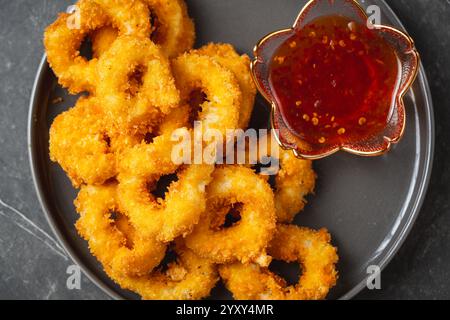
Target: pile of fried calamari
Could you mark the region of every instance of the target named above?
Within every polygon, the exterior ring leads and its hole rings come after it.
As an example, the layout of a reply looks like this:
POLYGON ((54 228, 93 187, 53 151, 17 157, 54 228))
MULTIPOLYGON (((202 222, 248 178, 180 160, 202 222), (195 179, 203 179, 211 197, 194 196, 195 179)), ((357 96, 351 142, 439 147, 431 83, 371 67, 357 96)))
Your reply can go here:
POLYGON ((204 126, 225 133, 227 129, 247 128, 252 113, 256 91, 249 69, 250 61, 247 55, 238 55, 232 46, 227 44, 212 44, 193 50, 195 34, 193 21, 189 18, 185 3, 181 0, 80 0, 72 13, 63 13, 45 30, 45 45, 49 63, 61 85, 74 94, 85 93, 71 109, 59 115, 50 128, 50 157, 60 164, 75 187, 80 189, 75 205, 79 216, 76 227, 80 235, 88 241, 91 252, 99 260, 108 276, 124 288, 137 293, 145 299, 200 299, 208 296, 220 278, 236 299, 324 299, 338 277, 334 266, 338 259, 335 248, 330 244, 330 234, 324 229, 316 231, 290 224, 296 215, 305 205, 305 196, 313 191, 316 177, 310 161, 298 160, 289 151, 279 150, 280 168, 271 187, 268 178, 260 174, 250 165, 175 164, 171 156, 173 145, 172 133, 179 128, 192 129, 195 120, 204 126), (303 272, 297 284, 291 285, 268 268, 272 259, 298 263, 303 272), (80 46, 89 38, 92 44, 92 59, 80 55, 80 46), (164 193, 160 193, 162 181, 170 181, 164 193), (176 256, 168 262, 167 256, 176 256))

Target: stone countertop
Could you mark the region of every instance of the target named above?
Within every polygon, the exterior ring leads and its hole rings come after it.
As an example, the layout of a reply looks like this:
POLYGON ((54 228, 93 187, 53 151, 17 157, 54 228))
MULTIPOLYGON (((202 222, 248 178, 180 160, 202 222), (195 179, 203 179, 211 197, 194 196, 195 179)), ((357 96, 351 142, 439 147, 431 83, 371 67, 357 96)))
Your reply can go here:
MULTIPOLYGON (((41 37, 44 29, 54 18, 56 13, 66 9, 71 1, 39 0, 0 0, 0 225, 0 299, 108 299, 106 295, 82 275, 81 290, 69 290, 66 285, 67 277, 66 270, 72 263, 55 240, 42 212, 36 197, 30 172, 27 151, 27 120, 29 99, 36 71, 43 53, 41 37)), ((450 130, 446 129, 445 123, 450 123, 450 101, 448 94, 450 79, 450 0, 389 0, 390 4, 415 40, 428 76, 433 97, 436 120, 436 149, 433 174, 429 190, 421 213, 412 231, 399 252, 382 274, 382 290, 374 291, 365 290, 356 297, 359 299, 450 299, 450 233, 448 229, 450 222, 450 139, 450 130)))

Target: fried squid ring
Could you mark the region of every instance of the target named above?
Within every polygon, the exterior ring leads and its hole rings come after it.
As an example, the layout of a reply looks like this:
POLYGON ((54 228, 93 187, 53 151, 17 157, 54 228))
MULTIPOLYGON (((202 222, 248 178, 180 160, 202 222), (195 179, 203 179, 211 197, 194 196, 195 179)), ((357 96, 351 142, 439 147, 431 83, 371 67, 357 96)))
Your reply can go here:
POLYGON ((306 202, 305 197, 309 194, 313 193, 315 185, 316 175, 312 167, 312 161, 299 159, 295 157, 292 151, 280 150, 280 169, 278 173, 275 177, 275 204, 278 222, 283 222, 285 223, 292 222, 295 216, 304 209, 306 202))
POLYGON ((189 17, 186 4, 183 0, 145 0, 151 13, 153 13, 152 25, 153 29, 151 36, 152 41, 161 46, 164 53, 170 58, 174 58, 187 51, 193 48, 195 40, 195 30, 193 20, 189 17))
POLYGON ((172 149, 175 142, 171 140, 173 131, 187 125, 189 117, 189 106, 183 106, 174 109, 170 114, 166 116, 155 132, 150 141, 143 141, 133 146, 127 148, 120 154, 119 161, 119 171, 123 177, 128 176, 132 177, 136 174, 138 176, 158 176, 173 174, 180 166, 172 161, 172 149))
POLYGON ((133 128, 154 123, 163 115, 168 113, 177 106, 180 100, 168 59, 163 55, 158 47, 148 39, 128 36, 121 36, 116 39, 111 47, 101 58, 98 63, 99 77, 97 92, 110 119, 120 127, 133 128))
POLYGON ((97 30, 91 34, 92 50, 93 57, 98 59, 106 52, 108 51, 111 46, 118 36, 118 32, 112 27, 104 27, 97 30))
POLYGON ((188 105, 184 105, 173 110, 169 115, 165 117, 151 143, 142 143, 133 147, 122 153, 119 163, 119 180, 120 200, 125 212, 136 229, 144 235, 151 236, 155 234, 159 240, 166 242, 171 241, 181 235, 188 234, 198 222, 201 214, 205 207, 205 187, 211 180, 211 174, 214 169, 214 165, 191 165, 181 168, 179 164, 175 163, 172 158, 172 148, 176 142, 171 140, 174 130, 188 125, 190 115, 188 105), (168 175, 178 173, 178 180, 170 185, 169 190, 165 195, 165 199, 155 198, 150 192, 156 188, 158 180, 164 175, 168 175))
MULTIPOLYGON (((211 165, 190 165, 180 170, 170 170, 170 166, 162 166, 162 162, 157 156, 147 158, 150 164, 137 168, 138 171, 131 175, 120 173, 119 178, 120 204, 133 225, 143 236, 151 237, 156 236, 159 241, 168 242, 179 236, 188 234, 199 221, 200 217, 206 206, 205 186, 210 182, 212 170, 215 168, 211 165), (171 183, 164 199, 154 197, 149 191, 155 189, 157 181, 164 175, 172 174, 177 172, 177 181, 171 183)), ((152 155, 152 152, 147 152, 147 155, 152 155)))
POLYGON ((75 12, 71 14, 64 13, 59 15, 58 19, 46 29, 44 37, 44 43, 46 50, 48 62, 58 78, 61 85, 68 88, 71 93, 78 93, 84 91, 95 92, 95 88, 98 81, 96 67, 98 60, 96 59, 88 60, 80 55, 80 48, 84 40, 92 32, 102 27, 113 24, 119 30, 119 34, 146 35, 150 29, 150 24, 148 20, 148 9, 139 1, 127 1, 123 0, 115 1, 114 10, 108 6, 100 5, 96 3, 105 1, 81 0, 77 3, 75 12))
POLYGON ((285 280, 270 271, 255 264, 243 264, 237 263, 221 266, 219 272, 227 287, 232 293, 235 299, 252 300, 256 299, 279 300, 318 300, 326 298, 330 288, 336 284, 337 272, 335 268, 338 258, 335 247, 330 244, 330 234, 324 229, 317 231, 292 225, 279 225, 268 250, 274 259, 289 262, 298 262, 302 271, 298 284, 287 286, 285 280))
POLYGON ((175 252, 178 256, 177 261, 169 264, 167 270, 155 270, 149 275, 138 277, 133 277, 125 276, 113 272, 109 274, 121 287, 128 289, 141 295, 143 299, 154 300, 192 300, 204 298, 208 295, 219 279, 216 267, 213 263, 206 259, 200 258, 182 244, 181 241, 176 241, 175 252))
MULTIPOLYGON (((123 155, 120 161, 120 173, 119 177, 120 201, 131 222, 142 234, 152 236, 156 233, 157 239, 166 242, 171 241, 178 236, 188 234, 198 222, 200 217, 206 206, 205 193, 205 187, 210 181, 214 166, 205 164, 199 165, 190 165, 179 170, 179 165, 172 160, 172 149, 175 143, 172 139, 173 131, 179 128, 188 126, 189 114, 189 104, 184 104, 180 107, 173 109, 160 126, 159 136, 155 137, 151 144, 141 144, 129 149, 123 155), (156 199, 148 191, 155 188, 158 180, 164 175, 172 174, 178 171, 178 181, 171 185, 165 199, 156 199)), ((216 111, 215 104, 203 109, 199 119, 205 119, 201 122, 212 125, 209 121, 214 118, 216 111)), ((219 65, 219 72, 223 71, 219 65)), ((217 68, 217 64, 212 64, 217 68)))
POLYGON ((70 178, 73 185, 78 188, 82 183, 93 184, 100 184, 113 177, 117 174, 116 159, 118 153, 122 150, 140 142, 142 137, 138 135, 124 135, 111 129, 104 120, 105 115, 96 98, 89 98, 81 97, 73 108, 57 116, 54 121, 50 129, 50 138, 49 147, 51 160, 60 164, 70 178))
MULTIPOLYGON (((274 187, 275 203, 278 223, 288 223, 292 222, 296 215, 304 209, 306 202, 305 197, 309 194, 313 193, 315 187, 316 175, 312 167, 312 161, 300 159, 295 156, 291 150, 285 150, 276 145, 278 155, 272 154, 272 144, 277 140, 268 138, 264 139, 259 139, 259 152, 263 152, 268 151, 266 156, 273 157, 278 157, 279 165, 279 170, 275 176, 275 183, 274 187)), ((261 159, 261 153, 258 158, 261 159)))
POLYGON ((252 79, 250 69, 250 58, 246 55, 239 56, 231 44, 215 44, 211 43, 195 51, 197 54, 206 55, 211 57, 224 67, 233 72, 239 84, 242 94, 242 102, 239 113, 239 117, 238 128, 246 129, 252 114, 256 93, 256 87, 252 79))
POLYGON ((229 166, 216 169, 213 174, 213 179, 207 188, 207 207, 202 218, 202 222, 196 226, 191 234, 186 237, 186 245, 198 255, 218 263, 226 263, 236 261, 240 261, 244 263, 254 261, 263 265, 267 264, 269 259, 265 253, 265 249, 272 237, 276 224, 273 194, 268 183, 256 175, 251 169, 237 166, 229 166), (214 216, 217 209, 229 204, 233 205, 240 204, 241 208, 240 212, 241 220, 230 227, 218 230, 214 227, 215 223, 214 216))
MULTIPOLYGON (((146 238, 142 238, 138 233, 132 232, 124 233, 124 229, 120 230, 112 217, 112 212, 120 212, 117 202, 117 189, 116 184, 112 183, 101 186, 83 186, 80 191, 75 203, 76 208, 80 215, 80 217, 76 224, 76 227, 81 236, 88 241, 91 252, 102 264, 107 272, 129 276, 141 276, 149 273, 158 265, 165 255, 166 246, 154 239, 146 238)), ((123 226, 123 222, 119 224, 123 226)))
MULTIPOLYGON (((183 53, 193 48, 195 37, 194 23, 188 15, 186 4, 181 0, 143 0, 150 12, 149 20, 152 19, 152 29, 150 39, 161 47, 162 51, 170 58, 174 58, 183 53)), ((92 37, 93 51, 95 57, 100 57, 103 53, 107 51, 117 36, 117 31, 112 27, 104 27, 94 33, 92 37)))
POLYGON ((175 142, 172 139, 172 132, 176 129, 186 125, 189 118, 189 106, 183 106, 173 110, 165 119, 159 127, 158 136, 154 137, 150 144, 142 143, 133 147, 122 153, 119 163, 119 185, 121 206, 135 228, 146 237, 156 235, 158 239, 166 242, 171 241, 179 236, 190 232, 195 224, 199 221, 200 216, 205 207, 205 186, 211 181, 211 174, 214 169, 213 165, 192 165, 182 168, 172 160, 172 149, 175 142), (171 184, 164 200, 156 198, 148 191, 155 189, 158 181, 162 176, 177 173, 178 170, 178 181, 171 184))
POLYGON ((140 37, 144 37, 148 35, 151 30, 149 18, 150 13, 144 1, 138 0, 90 0, 98 4, 111 20, 110 25, 119 31, 119 35, 130 35, 140 37))
POLYGON ((233 129, 237 128, 239 116, 239 111, 242 99, 239 85, 234 75, 210 57, 193 53, 187 53, 172 61, 173 70, 177 86, 180 91, 183 104, 189 104, 192 92, 196 90, 201 90, 206 96, 206 101, 201 104, 198 118, 203 124, 204 130, 213 129, 217 129, 225 138, 227 133, 226 129, 233 129))

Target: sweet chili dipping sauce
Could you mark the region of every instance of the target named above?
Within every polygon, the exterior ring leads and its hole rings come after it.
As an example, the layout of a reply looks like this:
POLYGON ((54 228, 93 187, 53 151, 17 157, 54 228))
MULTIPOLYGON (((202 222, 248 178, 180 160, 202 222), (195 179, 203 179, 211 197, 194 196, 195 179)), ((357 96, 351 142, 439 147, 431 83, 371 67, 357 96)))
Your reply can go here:
POLYGON ((321 17, 311 22, 282 44, 274 56, 271 65, 269 82, 274 92, 283 118, 290 130, 312 146, 317 145, 342 145, 349 141, 360 141, 381 132, 385 127, 389 117, 399 74, 399 62, 392 47, 372 30, 347 18, 338 15, 321 17))

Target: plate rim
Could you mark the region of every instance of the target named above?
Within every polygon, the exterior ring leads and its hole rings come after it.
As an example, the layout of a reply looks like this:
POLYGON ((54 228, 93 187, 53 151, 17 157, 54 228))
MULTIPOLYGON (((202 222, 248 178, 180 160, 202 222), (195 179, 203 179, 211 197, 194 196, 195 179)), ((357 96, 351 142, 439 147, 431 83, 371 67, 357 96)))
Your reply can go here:
POLYGON ((38 97, 36 94, 40 83, 45 74, 45 67, 48 66, 46 53, 44 54, 40 61, 37 73, 34 82, 30 100, 27 128, 27 137, 28 155, 33 183, 39 203, 51 230, 59 242, 70 259, 78 265, 85 276, 100 289, 111 298, 118 300, 125 300, 122 296, 113 290, 99 279, 86 265, 79 257, 68 241, 65 239, 65 235, 61 232, 57 224, 56 220, 51 213, 46 201, 44 199, 43 188, 41 187, 41 183, 38 177, 38 166, 37 155, 33 154, 36 152, 36 146, 33 141, 35 126, 34 116, 37 112, 38 97))
MULTIPOLYGON (((380 269, 380 274, 384 270, 395 256, 408 237, 420 213, 428 191, 433 168, 435 144, 435 127, 434 112, 431 93, 425 71, 421 64, 418 79, 420 78, 421 89, 425 92, 428 99, 424 99, 428 106, 426 109, 432 111, 428 113, 427 122, 430 126, 430 131, 429 138, 426 144, 427 147, 425 151, 424 164, 423 171, 419 179, 418 190, 415 199, 411 202, 413 206, 409 211, 408 219, 396 238, 394 238, 391 248, 386 252, 378 265, 380 269)), ((366 286, 366 279, 362 279, 360 283, 356 285, 338 300, 347 300, 351 299, 363 290, 366 286)))
MULTIPOLYGON (((44 197, 44 192, 39 177, 39 173, 36 146, 34 142, 34 135, 36 123, 34 119, 38 111, 38 99, 37 92, 42 79, 47 74, 45 69, 48 65, 45 53, 40 62, 34 81, 30 98, 27 125, 27 144, 28 156, 34 188, 38 199, 38 201, 51 230, 67 254, 69 258, 79 266, 86 277, 100 289, 111 298, 123 301, 124 297, 104 283, 98 276, 93 273, 79 257, 79 255, 66 238, 58 226, 44 197)), ((413 206, 409 211, 408 218, 402 229, 393 240, 393 243, 384 255, 379 263, 381 271, 388 265, 406 240, 422 208, 429 186, 433 165, 435 145, 435 121, 433 104, 431 92, 429 84, 423 64, 421 62, 419 73, 416 81, 420 84, 421 91, 425 93, 424 97, 426 114, 426 123, 429 127, 430 131, 427 139, 422 173, 418 184, 418 190, 413 202, 413 206)), ((347 300, 352 298, 363 290, 366 285, 366 280, 364 277, 360 282, 339 298, 339 300, 347 300)), ((378 0, 384 4, 389 13, 402 29, 406 30, 404 26, 399 18, 385 0, 378 0)))
MULTIPOLYGON (((419 215, 427 194, 431 178, 433 168, 435 147, 435 124, 434 109, 431 91, 425 69, 421 61, 418 75, 416 80, 420 85, 421 89, 425 94, 425 99, 427 115, 426 122, 430 128, 429 138, 426 144, 424 167, 417 195, 415 198, 414 205, 411 209, 408 219, 406 223, 395 240, 392 246, 385 255, 379 265, 381 273, 396 255, 399 250, 406 240, 419 215)), ((339 299, 342 300, 347 300, 351 299, 363 290, 366 286, 366 279, 363 279, 360 283, 356 285, 339 299)), ((385 0, 380 0, 398 25, 408 34, 409 34, 401 20, 385 0)))

